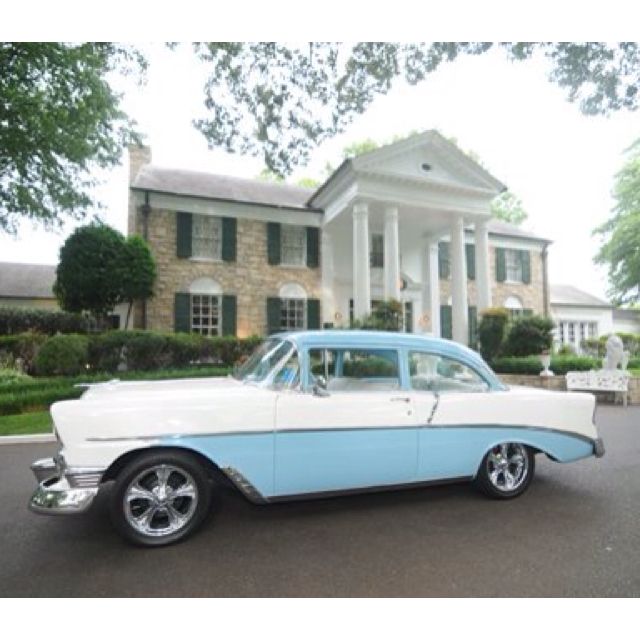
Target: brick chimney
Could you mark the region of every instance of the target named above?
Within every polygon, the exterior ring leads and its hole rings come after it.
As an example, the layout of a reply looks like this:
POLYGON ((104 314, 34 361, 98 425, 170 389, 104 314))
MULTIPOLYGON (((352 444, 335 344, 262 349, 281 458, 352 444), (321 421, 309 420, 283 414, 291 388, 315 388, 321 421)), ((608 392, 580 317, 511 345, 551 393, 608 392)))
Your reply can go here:
POLYGON ((128 147, 129 159, 129 182, 131 185, 143 165, 150 164, 152 160, 152 152, 150 147, 141 145, 131 145, 128 147))

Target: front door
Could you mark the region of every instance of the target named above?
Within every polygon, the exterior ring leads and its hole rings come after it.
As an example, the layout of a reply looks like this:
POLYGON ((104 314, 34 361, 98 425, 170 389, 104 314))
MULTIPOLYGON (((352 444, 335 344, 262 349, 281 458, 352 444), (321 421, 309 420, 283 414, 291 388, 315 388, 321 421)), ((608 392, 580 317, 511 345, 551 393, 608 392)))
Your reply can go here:
POLYGON ((308 357, 313 382, 324 378, 322 386, 327 388, 322 395, 297 391, 283 391, 278 395, 276 409, 275 458, 275 493, 280 496, 319 493, 409 483, 416 479, 418 434, 414 419, 410 394, 400 388, 399 354, 396 350, 360 349, 310 349, 308 357))

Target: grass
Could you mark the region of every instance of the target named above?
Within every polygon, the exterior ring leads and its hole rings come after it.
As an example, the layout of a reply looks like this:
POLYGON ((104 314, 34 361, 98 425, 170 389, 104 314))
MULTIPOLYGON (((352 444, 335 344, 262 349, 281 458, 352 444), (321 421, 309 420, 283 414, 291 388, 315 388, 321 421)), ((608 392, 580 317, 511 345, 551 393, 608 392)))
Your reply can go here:
POLYGON ((18 415, 0 416, 0 436, 48 433, 52 433, 52 422, 48 411, 41 411, 39 412, 27 413, 18 415))

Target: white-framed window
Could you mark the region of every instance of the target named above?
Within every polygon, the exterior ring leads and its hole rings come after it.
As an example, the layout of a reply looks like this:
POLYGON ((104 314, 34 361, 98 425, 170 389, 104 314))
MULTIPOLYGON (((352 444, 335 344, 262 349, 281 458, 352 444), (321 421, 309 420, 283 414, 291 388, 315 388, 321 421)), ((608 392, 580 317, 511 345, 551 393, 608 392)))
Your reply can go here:
POLYGON ((306 227, 295 225, 287 225, 283 224, 281 227, 281 264, 287 266, 304 266, 306 263, 306 227))
POLYGON ((218 217, 203 215, 193 215, 192 222, 192 258, 201 259, 221 260, 222 242, 222 219, 218 217))
POLYGON ((510 296, 505 299, 504 306, 507 310, 511 319, 515 319, 520 317, 524 315, 524 309, 521 301, 519 297, 515 296, 510 296))
POLYGON ((588 325, 588 337, 591 338, 597 338, 598 334, 598 327, 597 322, 589 322, 588 325))
POLYGON ((523 282, 523 268, 522 261, 520 257, 520 253, 518 250, 510 249, 504 249, 505 259, 505 269, 506 281, 517 282, 523 282))
POLYGON ((281 330, 300 330, 306 328, 306 319, 305 314, 306 300, 299 298, 281 298, 280 313, 281 313, 280 326, 281 330))
POLYGON ((372 234, 371 238, 370 259, 370 267, 375 268, 384 268, 384 234, 372 234))
POLYGON ((562 321, 560 322, 559 322, 556 330, 557 334, 557 340, 562 346, 565 342, 565 327, 567 323, 562 321))
POLYGON ((221 297, 216 295, 191 294, 191 331, 202 335, 213 336, 217 336, 221 334, 221 297))
POLYGON ((569 322, 568 325, 568 342, 572 344, 575 344, 575 323, 573 322, 569 322))

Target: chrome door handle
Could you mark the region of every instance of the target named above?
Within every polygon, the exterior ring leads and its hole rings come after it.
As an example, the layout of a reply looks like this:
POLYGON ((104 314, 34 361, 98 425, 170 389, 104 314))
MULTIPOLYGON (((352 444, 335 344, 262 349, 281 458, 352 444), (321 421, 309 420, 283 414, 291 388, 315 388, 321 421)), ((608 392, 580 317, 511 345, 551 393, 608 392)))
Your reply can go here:
POLYGON ((408 403, 410 402, 410 398, 408 397, 393 397, 389 400, 392 402, 403 402, 408 403))

